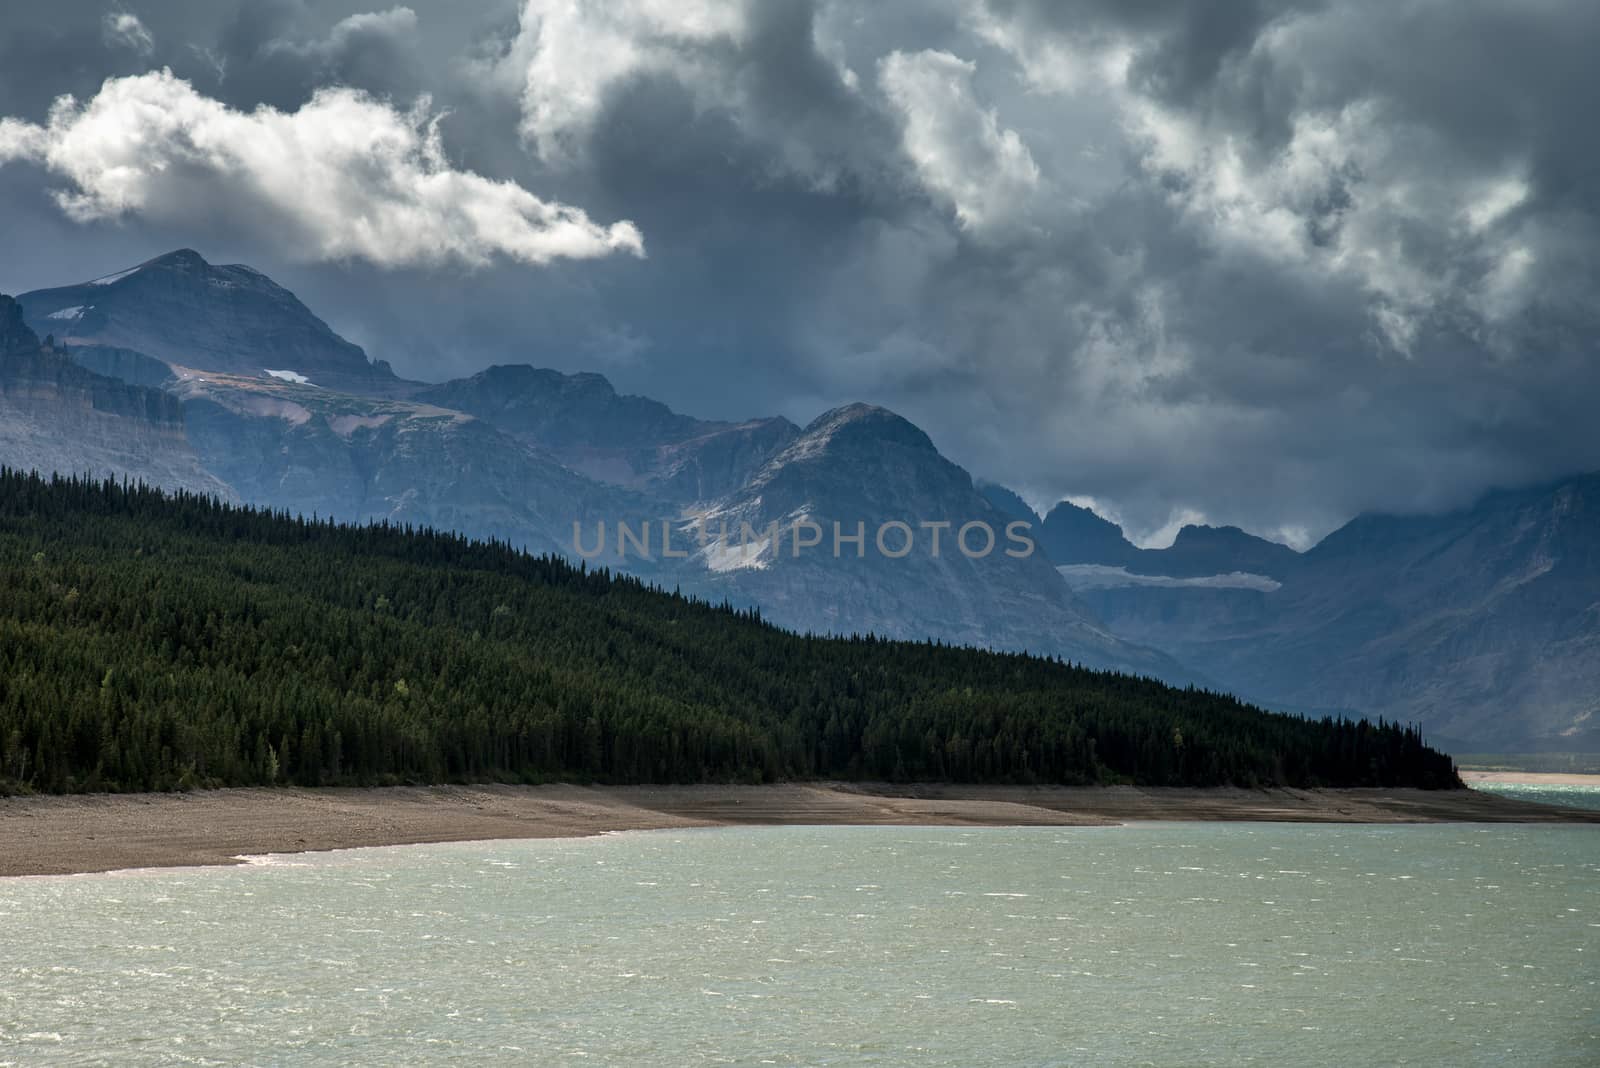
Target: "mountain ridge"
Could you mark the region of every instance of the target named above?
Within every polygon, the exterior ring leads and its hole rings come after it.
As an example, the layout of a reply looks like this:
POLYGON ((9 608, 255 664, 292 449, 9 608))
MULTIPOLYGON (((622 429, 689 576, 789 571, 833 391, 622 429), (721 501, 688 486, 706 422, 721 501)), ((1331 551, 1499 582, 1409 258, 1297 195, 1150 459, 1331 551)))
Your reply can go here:
MULTIPOLYGON (((580 530, 624 523, 656 529, 711 511, 763 510, 758 498, 821 490, 813 504, 845 523, 878 521, 876 491, 898 482, 921 491, 898 499, 894 518, 999 519, 921 429, 883 408, 850 404, 821 415, 804 430, 778 417, 731 423, 684 416, 653 400, 619 393, 603 376, 500 363, 470 377, 433 385, 403 382, 333 333, 293 295, 247 267, 215 267, 191 250, 180 250, 90 283, 24 294, 30 315, 67 324, 69 349, 87 364, 157 383, 182 402, 185 432, 212 471, 251 503, 354 521, 380 520, 451 529, 544 551, 577 552, 580 530), (287 337, 306 360, 266 349, 287 337), (239 328, 247 320, 261 336, 239 341, 239 328)), ((692 591, 769 611, 797 629, 831 633, 870 632, 1063 654, 1081 662, 1196 681, 1168 657, 1121 642, 1093 620, 1043 560, 1018 565, 997 554, 989 572, 960 556, 873 571, 869 565, 810 558, 779 569, 718 567, 702 556, 629 555, 614 537, 595 559, 692 591), (1006 591, 1030 611, 1004 605, 1006 591)))
POLYGON ((471 376, 429 387, 414 394, 415 400, 467 412, 550 454, 574 470, 599 481, 654 494, 680 505, 703 501, 730 491, 800 431, 782 417, 733 422, 704 420, 680 414, 654 399, 619 393, 606 377, 589 371, 572 374, 521 364, 492 366, 471 376))
POLYGON ((1195 578, 1232 573, 1256 574, 1280 580, 1297 568, 1304 556, 1290 547, 1250 533, 1236 526, 1182 525, 1169 547, 1154 550, 1134 545, 1118 525, 1083 506, 1064 499, 1051 508, 1040 523, 1040 543, 1057 566, 1070 567, 1085 565, 1122 568, 1137 575, 1195 578))
MULTIPOLYGON (((1005 486, 975 482, 910 421, 873 404, 843 404, 800 427, 778 416, 741 422, 702 420, 618 390, 603 376, 508 363, 435 385, 405 381, 335 334, 291 293, 244 265, 213 266, 189 249, 87 283, 23 294, 21 311, 65 342, 13 341, 30 355, 0 365, 0 404, 13 414, 0 424, 0 458, 60 471, 103 470, 288 510, 450 529, 543 551, 578 553, 577 534, 600 524, 672 528, 680 545, 698 524, 818 524, 826 543, 799 559, 771 544, 748 552, 693 543, 688 557, 627 553, 609 536, 595 563, 623 566, 662 584, 752 607, 799 631, 884 634, 1058 654, 1086 663, 1232 689, 1263 703, 1303 711, 1336 710, 1414 720, 1474 748, 1600 745, 1593 694, 1600 693, 1600 577, 1591 530, 1561 517, 1594 511, 1591 477, 1491 494, 1473 508, 1431 517, 1359 516, 1303 553, 1233 527, 1184 526, 1165 550, 1134 547, 1114 523, 1066 501, 1041 517, 1005 486), (997 550, 976 559, 952 547, 956 530, 976 522, 997 535, 997 550), (923 541, 907 560, 879 551, 876 533, 900 541, 898 522, 923 541), (1004 554, 1008 524, 1027 523, 1037 551, 1018 559, 1004 554), (116 404, 154 406, 157 419, 131 422, 116 404), (946 523, 942 556, 930 554, 926 526, 946 523), (832 558, 833 524, 843 532, 840 559, 832 558), (867 552, 855 554, 857 523, 867 552)), ((4 331, 21 339, 14 308, 4 331)))

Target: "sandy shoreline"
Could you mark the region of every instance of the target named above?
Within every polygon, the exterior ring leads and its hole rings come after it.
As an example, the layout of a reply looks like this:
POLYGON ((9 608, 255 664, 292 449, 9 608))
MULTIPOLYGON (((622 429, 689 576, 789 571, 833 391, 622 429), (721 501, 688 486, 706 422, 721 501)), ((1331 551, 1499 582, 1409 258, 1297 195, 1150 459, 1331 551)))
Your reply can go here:
POLYGON ((578 837, 609 831, 740 825, 942 825, 953 826, 1102 825, 1145 820, 1245 820, 1371 823, 1434 822, 1600 822, 1600 813, 1526 803, 1470 791, 1170 789, 789 784, 766 786, 582 787, 445 786, 374 789, 233 789, 180 794, 93 795, 0 798, 0 876, 78 873, 133 868, 236 863, 239 855, 484 839, 578 837))
POLYGON ((1509 771, 1461 771, 1461 779, 1470 785, 1476 782, 1539 785, 1568 785, 1600 788, 1600 775, 1581 773, 1552 773, 1509 771))

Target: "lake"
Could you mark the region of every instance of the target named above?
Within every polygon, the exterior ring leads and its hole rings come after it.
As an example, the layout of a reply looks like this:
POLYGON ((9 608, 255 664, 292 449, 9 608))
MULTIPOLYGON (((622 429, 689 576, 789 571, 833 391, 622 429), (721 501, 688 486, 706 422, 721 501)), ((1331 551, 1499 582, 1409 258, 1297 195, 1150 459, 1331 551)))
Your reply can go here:
POLYGON ((580 839, 413 846, 265 858, 248 866, 0 880, 0 1064, 167 1064, 1076 1065, 1591 1065, 1600 1062, 1600 828, 1580 826, 1325 826, 1219 823, 1083 828, 747 828, 622 834, 580 839))
POLYGON ((1600 786, 1584 784, 1520 782, 1473 782, 1472 789, 1520 800, 1570 807, 1600 810, 1600 786))

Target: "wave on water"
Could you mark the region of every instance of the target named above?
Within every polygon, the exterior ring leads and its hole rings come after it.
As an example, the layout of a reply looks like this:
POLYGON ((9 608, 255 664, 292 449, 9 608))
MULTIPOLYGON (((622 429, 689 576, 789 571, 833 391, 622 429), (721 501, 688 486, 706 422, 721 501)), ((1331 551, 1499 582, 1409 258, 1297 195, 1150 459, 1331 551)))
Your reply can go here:
POLYGON ((1513 799, 1583 809, 1600 810, 1600 786, 1564 783, 1477 782, 1472 784, 1473 789, 1513 799))

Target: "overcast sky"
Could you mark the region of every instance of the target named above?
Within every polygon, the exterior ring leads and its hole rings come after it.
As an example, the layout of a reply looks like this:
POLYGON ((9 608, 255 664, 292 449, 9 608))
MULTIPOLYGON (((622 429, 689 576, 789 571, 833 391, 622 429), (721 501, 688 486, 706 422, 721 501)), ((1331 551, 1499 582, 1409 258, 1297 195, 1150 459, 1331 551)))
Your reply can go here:
POLYGON ((1162 541, 1183 520, 1231 523, 1302 545, 1361 511, 1457 506, 1484 490, 1599 468, 1600 147, 1590 110, 1600 95, 1600 5, 1588 0, 1357 0, 1333 3, 1164 0, 594 0, 420 0, 387 9, 353 0, 54 0, 5 4, 0 43, 0 292, 82 281, 181 246, 267 271, 342 332, 410 377, 438 380, 504 361, 603 371, 620 387, 710 418, 781 413, 803 423, 832 405, 860 399, 889 406, 922 425, 951 458, 1040 502, 1089 498, 1138 537, 1162 541))

